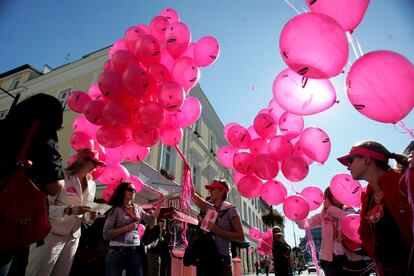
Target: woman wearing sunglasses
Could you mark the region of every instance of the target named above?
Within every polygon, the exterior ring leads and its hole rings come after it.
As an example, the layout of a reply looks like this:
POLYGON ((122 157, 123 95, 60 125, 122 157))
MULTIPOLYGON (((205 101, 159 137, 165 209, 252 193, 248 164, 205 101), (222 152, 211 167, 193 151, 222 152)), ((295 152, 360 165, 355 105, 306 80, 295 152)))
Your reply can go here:
POLYGON ((146 213, 142 208, 133 202, 136 192, 135 186, 129 182, 121 182, 114 192, 108 203, 113 207, 105 222, 103 230, 103 236, 105 240, 110 240, 110 245, 106 260, 106 272, 108 276, 118 275, 122 275, 123 270, 126 270, 126 275, 133 275, 142 276, 145 263, 145 250, 141 243, 138 233, 138 226, 141 219, 148 223, 153 223, 158 215, 164 198, 161 194, 160 200, 155 203, 154 208, 151 214, 146 213))
POLYGON ((70 271, 78 245, 81 232, 81 222, 91 225, 96 217, 96 212, 91 211, 88 204, 94 201, 96 184, 92 179, 91 173, 95 168, 104 164, 98 157, 98 152, 88 149, 82 149, 68 160, 69 165, 65 171, 65 184, 61 192, 55 196, 48 196, 50 206, 49 217, 52 227, 51 231, 45 239, 43 243, 36 243, 31 245, 26 271, 26 275, 69 275, 70 271))
POLYGON ((361 195, 362 203, 360 212, 361 220, 359 232, 363 247, 371 258, 376 262, 377 275, 413 275, 412 267, 414 263, 408 259, 413 250, 412 208, 409 201, 413 202, 414 182, 413 162, 411 158, 411 173, 404 174, 404 169, 408 167, 409 161, 408 157, 400 154, 391 153, 382 145, 373 141, 364 141, 353 146, 348 154, 339 158, 339 162, 347 166, 354 180, 364 180, 368 182, 367 190, 361 195), (395 159, 399 165, 400 171, 390 168, 388 159, 395 159))

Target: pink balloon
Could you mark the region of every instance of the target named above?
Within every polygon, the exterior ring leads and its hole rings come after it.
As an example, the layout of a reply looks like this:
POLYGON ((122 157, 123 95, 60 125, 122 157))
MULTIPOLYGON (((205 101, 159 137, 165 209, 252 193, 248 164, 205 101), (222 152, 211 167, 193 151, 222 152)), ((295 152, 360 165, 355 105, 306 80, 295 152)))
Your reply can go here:
POLYGON ((254 171, 256 175, 260 178, 264 180, 270 180, 276 177, 279 171, 279 167, 278 164, 270 155, 266 154, 260 154, 256 156, 254 163, 254 171))
POLYGON ((250 134, 251 140, 253 140, 257 138, 261 138, 262 137, 258 134, 257 133, 255 130, 253 125, 251 126, 249 126, 247 130, 248 130, 249 134, 250 134))
POLYGON ((119 164, 111 164, 104 167, 104 170, 101 176, 102 180, 107 184, 112 185, 116 185, 126 180, 130 176, 128 170, 123 166, 119 164))
POLYGON ((370 0, 351 1, 347 0, 306 0, 306 3, 312 12, 321 13, 329 16, 336 20, 341 26, 345 31, 352 31, 358 26, 361 21, 370 2, 370 0))
POLYGON ((359 235, 358 230, 360 226, 360 224, 361 218, 359 214, 349 214, 343 218, 341 223, 342 225, 342 233, 352 241, 356 243, 361 244, 362 242, 359 235))
POLYGON ((235 125, 235 126, 230 127, 228 131, 227 136, 229 143, 234 146, 241 149, 245 149, 249 148, 250 142, 251 140, 249 132, 243 127, 239 125, 235 125))
POLYGON ((99 143, 103 145, 104 147, 111 148, 117 147, 121 145, 127 140, 127 136, 125 131, 121 128, 107 125, 109 126, 103 126, 99 129, 98 130, 96 134, 96 137, 99 143))
POLYGON ((123 159, 123 157, 121 151, 122 148, 121 147, 117 147, 115 148, 106 148, 105 160, 105 164, 109 165, 110 164, 118 164, 122 163, 123 159))
POLYGON ((179 15, 174 9, 170 8, 167 8, 160 12, 160 15, 166 18, 171 23, 169 24, 174 23, 180 21, 179 15))
POLYGON ((245 175, 249 175, 253 173, 254 171, 254 157, 250 154, 246 152, 239 152, 234 155, 233 162, 233 167, 239 172, 245 175))
POLYGON ((267 204, 272 205, 277 205, 283 202, 284 202, 285 199, 287 195, 287 191, 285 187, 281 182, 274 180, 269 180, 264 184, 261 192, 261 196, 262 198, 267 204))
POLYGON ((95 137, 96 135, 96 133, 99 128, 99 126, 95 125, 90 122, 83 116, 78 116, 80 117, 76 117, 72 123, 72 127, 75 132, 80 131, 78 132, 83 132, 87 134, 91 137, 95 137))
POLYGON ((337 200, 348 206, 355 207, 361 207, 361 201, 362 187, 360 183, 352 178, 352 176, 348 174, 336 174, 331 180, 330 184, 330 188, 333 195, 337 200))
POLYGON ((103 99, 99 99, 97 100, 93 100, 89 102, 85 105, 84 112, 86 119, 90 122, 95 125, 101 125, 103 124, 102 119, 102 112, 107 102, 107 101, 103 99))
POLYGON ((172 72, 175 62, 174 58, 171 55, 166 49, 161 49, 161 59, 159 63, 163 65, 167 68, 170 73, 172 73, 172 72))
POLYGON ((324 200, 324 196, 322 190, 319 188, 315 186, 308 186, 303 189, 300 194, 301 195, 307 199, 309 205, 310 211, 312 211, 318 209, 322 204, 324 200))
POLYGON ((149 86, 149 84, 147 74, 145 70, 141 67, 137 65, 133 65, 128 68, 125 71, 122 76, 122 83, 126 90, 130 96, 135 97, 139 99, 143 97, 148 90, 149 86))
POLYGON ((154 86, 159 87, 167 81, 171 80, 172 77, 170 71, 167 67, 162 64, 156 63, 158 64, 154 64, 149 67, 147 72, 148 74, 148 79, 150 83, 156 85, 154 86))
POLYGON ((145 67, 149 67, 151 65, 155 63, 159 63, 161 58, 161 56, 160 52, 161 48, 159 43, 158 41, 154 36, 150 35, 142 35, 137 38, 137 40, 135 50, 135 55, 138 59, 145 67))
POLYGON ((175 64, 173 68, 172 74, 175 81, 177 81, 184 89, 188 91, 192 88, 198 83, 200 76, 200 72, 198 67, 194 60, 192 58, 184 56, 185 57, 180 57, 176 59, 175 64))
POLYGON ((152 129, 158 128, 162 125, 165 116, 164 111, 162 107, 159 103, 152 101, 147 101, 149 102, 144 102, 141 106, 138 111, 138 116, 143 126, 149 128, 154 128, 152 129))
POLYGON ((279 105, 275 99, 273 99, 269 102, 268 106, 267 113, 271 115, 272 115, 273 118, 278 122, 283 113, 287 112, 279 105))
POLYGON ((202 111, 202 107, 200 102, 197 98, 190 96, 188 96, 183 105, 177 112, 176 114, 178 126, 182 128, 185 128, 193 124, 198 120, 201 115, 202 111))
POLYGON ((139 145, 132 140, 129 140, 122 145, 121 149, 121 153, 123 157, 123 159, 129 162, 140 162, 146 159, 147 157, 150 153, 150 148, 148 147, 144 147, 139 145))
POLYGON ((149 128, 139 125, 134 128, 132 132, 132 137, 136 143, 144 147, 149 147, 153 146, 158 142, 160 138, 160 134, 159 129, 155 129, 149 128))
POLYGON ((111 60, 109 59, 107 60, 106 60, 103 66, 103 72, 106 72, 113 71, 111 64, 111 60))
POLYGON ((299 141, 298 141, 294 144, 293 149, 293 155, 296 155, 301 157, 306 161, 308 165, 312 164, 314 161, 307 155, 306 155, 302 149, 302 148, 299 143, 299 141))
POLYGON ((217 156, 218 160, 222 166, 229 169, 234 167, 233 162, 234 155, 238 152, 238 149, 232 146, 222 146, 218 151, 217 156))
POLYGON ((179 144, 180 143, 183 136, 183 130, 180 128, 172 124, 164 124, 160 129, 160 139, 162 143, 168 146, 175 146, 179 144))
POLYGON ((134 52, 135 50, 136 43, 137 39, 142 35, 147 34, 149 33, 143 28, 137 26, 133 26, 133 27, 128 28, 124 34, 124 38, 125 44, 129 51, 134 52))
POLYGON ((79 113, 83 113, 85 105, 91 101, 91 97, 89 95, 82 91, 73 91, 72 93, 71 91, 67 98, 67 103, 70 108, 75 112, 79 113))
POLYGON ((122 39, 116 41, 115 42, 109 51, 109 57, 112 58, 113 54, 117 52, 117 51, 124 50, 128 50, 127 46, 126 45, 124 40, 122 39))
POLYGON ((133 54, 128 50, 120 50, 113 54, 111 61, 111 66, 114 71, 121 75, 122 75, 125 70, 129 67, 135 64, 135 58, 133 54))
POLYGON ((113 101, 109 101, 105 106, 102 112, 102 123, 105 125, 110 125, 114 126, 123 127, 127 126, 132 120, 132 116, 130 111, 128 108, 128 106, 123 103, 113 101))
POLYGON ((348 58, 348 42, 343 29, 335 20, 328 16, 316 13, 304 13, 294 17, 286 24, 281 32, 279 46, 282 57, 286 64, 295 72, 302 76, 318 79, 326 79, 337 75, 341 73, 347 62, 348 58))
POLYGON ((282 134, 289 140, 290 140, 297 137, 301 134, 302 131, 304 126, 304 122, 303 117, 288 112, 284 112, 281 116, 279 120, 279 128, 282 134))
POLYGON ((251 141, 249 146, 250 152, 251 154, 255 156, 259 154, 268 154, 268 143, 266 139, 262 138, 256 138, 251 141))
POLYGON ((352 66, 347 77, 347 93, 349 99, 356 110, 365 116, 373 120, 381 122, 394 124, 402 119, 411 111, 414 106, 414 66, 410 61, 401 55, 390 51, 374 51, 359 58, 352 66))
POLYGON ((93 179, 95 180, 100 177, 103 172, 104 167, 98 166, 100 167, 96 167, 91 173, 93 179))
POLYGON ((290 69, 286 69, 279 74, 275 79, 273 85, 273 95, 277 102, 288 112, 299 115, 312 115, 323 111, 331 107, 336 102, 336 93, 334 88, 328 79, 310 79, 299 75, 290 69))
POLYGON ((228 133, 229 129, 233 126, 240 126, 240 125, 234 122, 231 122, 224 126, 223 130, 223 134, 225 139, 228 143, 230 143, 228 139, 228 133))
POLYGON ((109 201, 113 194, 115 190, 118 185, 109 185, 103 190, 102 195, 103 199, 107 202, 109 202, 109 201))
POLYGON ((152 35, 156 38, 160 45, 165 43, 165 33, 167 28, 170 24, 169 20, 166 17, 162 16, 155 16, 151 21, 149 27, 152 35))
POLYGON ((138 226, 137 232, 138 230, 138 234, 140 238, 141 240, 145 232, 146 227, 144 226, 146 225, 140 224, 138 226))
POLYGON ((76 131, 71 135, 70 142, 70 143, 73 149, 77 151, 81 150, 82 149, 93 149, 94 143, 93 139, 86 133, 84 132, 76 131))
POLYGON ((97 151, 99 155, 98 154, 99 159, 106 162, 106 151, 105 147, 104 147, 100 144, 99 143, 97 140, 94 140, 94 147, 93 149, 97 151))
POLYGON ((234 169, 233 175, 233 179, 236 185, 238 185, 238 183, 240 180, 242 178, 247 175, 242 174, 235 170, 234 169))
POLYGON ((307 201, 303 196, 299 195, 292 195, 288 197, 284 200, 283 206, 283 210, 286 217, 293 221, 300 221, 304 219, 308 216, 310 209, 309 210, 309 205, 307 201))
POLYGON ((181 108, 184 103, 185 97, 185 93, 184 89, 176 82, 174 81, 166 81, 160 88, 158 91, 158 98, 159 102, 163 107, 166 111, 170 111, 171 112, 176 111, 181 108))
POLYGON ((186 56, 191 58, 194 59, 194 51, 196 44, 197 43, 191 42, 190 42, 186 50, 181 56, 186 56))
POLYGON ((110 72, 105 72, 101 73, 100 77, 98 82, 99 88, 102 93, 106 98, 111 99, 115 101, 120 101, 126 96, 124 92, 123 91, 122 80, 119 74, 118 73, 109 71, 110 72))
POLYGON ((294 182, 298 182, 304 179, 307 175, 309 171, 309 167, 306 161, 306 160, 299 156, 293 155, 292 155, 288 157, 282 162, 281 170, 284 176, 289 180, 294 182))
POLYGON ((184 23, 180 22, 176 22, 169 25, 165 33, 166 47, 167 49, 174 58, 176 58, 183 54, 186 50, 190 42, 191 38, 191 34, 189 29, 184 23))
POLYGON ((328 158, 331 149, 331 145, 330 140, 327 134, 322 129, 314 127, 311 127, 304 129, 298 142, 301 148, 308 157, 315 161, 323 164, 328 158))
POLYGON ((213 37, 211 36, 205 36, 200 39, 195 46, 194 51, 194 58, 198 66, 202 67, 207 66, 215 62, 219 55, 220 50, 218 41, 213 37))
POLYGON ((266 138, 270 138, 276 135, 277 126, 277 122, 275 121, 271 115, 262 113, 257 115, 254 120, 254 128, 258 135, 259 134, 261 137, 266 138))
POLYGON ((258 228, 254 227, 251 227, 249 230, 249 234, 251 238, 257 240, 261 238, 261 232, 258 228))
POLYGON ((142 180, 139 177, 132 175, 128 177, 126 181, 129 182, 131 182, 134 186, 136 190, 136 193, 140 192, 144 187, 145 185, 142 180))
POLYGON ((270 155, 276 160, 280 161, 285 159, 293 153, 293 146, 291 142, 284 136, 274 136, 270 141, 268 145, 268 150, 270 155))
POLYGON ((237 187, 237 188, 239 192, 243 197, 250 198, 255 198, 260 195, 261 190, 263 185, 260 179, 259 179, 255 176, 251 175, 247 175, 239 180, 237 187))
POLYGON ((94 84, 90 86, 88 90, 88 94, 92 100, 94 100, 98 99, 102 97, 102 94, 97 83, 94 83, 94 84))

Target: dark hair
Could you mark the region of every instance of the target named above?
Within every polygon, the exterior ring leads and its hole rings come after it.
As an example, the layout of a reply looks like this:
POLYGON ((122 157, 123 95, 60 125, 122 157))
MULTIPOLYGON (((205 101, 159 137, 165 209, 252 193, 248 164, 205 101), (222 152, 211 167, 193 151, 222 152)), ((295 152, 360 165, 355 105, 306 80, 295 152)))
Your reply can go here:
MULTIPOLYGON (((379 153, 383 155, 387 158, 396 160, 396 161, 399 166, 398 171, 402 170, 402 171, 406 169, 408 166, 408 157, 402 154, 400 154, 392 153, 386 149, 383 145, 377 142, 373 141, 364 141, 354 145, 359 147, 368 149, 379 153)), ((373 158, 372 159, 376 166, 385 171, 389 170, 390 168, 388 162, 381 161, 373 158)))
MULTIPOLYGON (((216 179, 211 182, 214 182, 216 181, 219 182, 227 187, 228 191, 229 192, 224 192, 223 197, 222 195, 222 200, 225 201, 227 199, 228 195, 228 194, 230 191, 230 187, 227 182, 223 179, 216 179)), ((224 191, 223 188, 222 190, 224 191)))
POLYGON ((275 235, 282 232, 282 230, 280 226, 274 226, 272 230, 273 235, 275 235))
POLYGON ((7 120, 16 124, 19 124, 19 126, 24 128, 29 127, 36 121, 40 121, 42 128, 49 128, 55 131, 59 130, 62 126, 63 120, 63 109, 60 101, 56 98, 50 95, 42 93, 40 93, 25 99, 21 102, 11 109, 6 119, 7 120))
POLYGON ((122 206, 124 198, 124 194, 125 192, 132 183, 130 182, 121 182, 115 190, 108 203, 108 205, 110 205, 114 207, 118 207, 122 206))
POLYGON ((328 199, 333 205, 337 207, 342 208, 344 207, 344 204, 340 203, 341 204, 340 206, 336 206, 333 200, 335 198, 337 202, 339 202, 334 196, 331 191, 330 188, 331 187, 327 187, 324 192, 324 199, 328 199))

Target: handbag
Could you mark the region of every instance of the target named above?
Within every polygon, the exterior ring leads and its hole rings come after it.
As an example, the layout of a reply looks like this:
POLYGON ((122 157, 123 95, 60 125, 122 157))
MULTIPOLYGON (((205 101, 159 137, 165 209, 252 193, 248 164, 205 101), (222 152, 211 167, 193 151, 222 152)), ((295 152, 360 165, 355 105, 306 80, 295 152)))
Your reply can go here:
POLYGON ((37 121, 31 128, 26 138, 21 151, 17 158, 16 166, 0 183, 0 252, 13 251, 20 247, 29 245, 29 244, 43 240, 49 232, 51 227, 48 217, 48 213, 46 203, 46 196, 33 182, 26 174, 25 169, 30 167, 32 163, 26 157, 30 144, 35 132, 40 124, 37 121))

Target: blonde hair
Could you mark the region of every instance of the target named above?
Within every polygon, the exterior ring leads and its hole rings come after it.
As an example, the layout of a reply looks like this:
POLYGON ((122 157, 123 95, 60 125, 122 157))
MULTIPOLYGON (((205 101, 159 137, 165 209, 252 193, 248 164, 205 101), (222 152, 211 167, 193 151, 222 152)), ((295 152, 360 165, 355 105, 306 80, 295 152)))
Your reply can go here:
MULTIPOLYGON (((89 151, 89 149, 82 149, 77 153, 80 155, 74 162, 67 167, 66 166, 65 170, 69 175, 73 175, 79 172, 84 165, 87 161, 87 158, 90 158, 86 156, 81 156, 83 152, 89 151)), ((87 174, 86 178, 89 180, 90 180, 93 178, 91 174, 87 174)))

